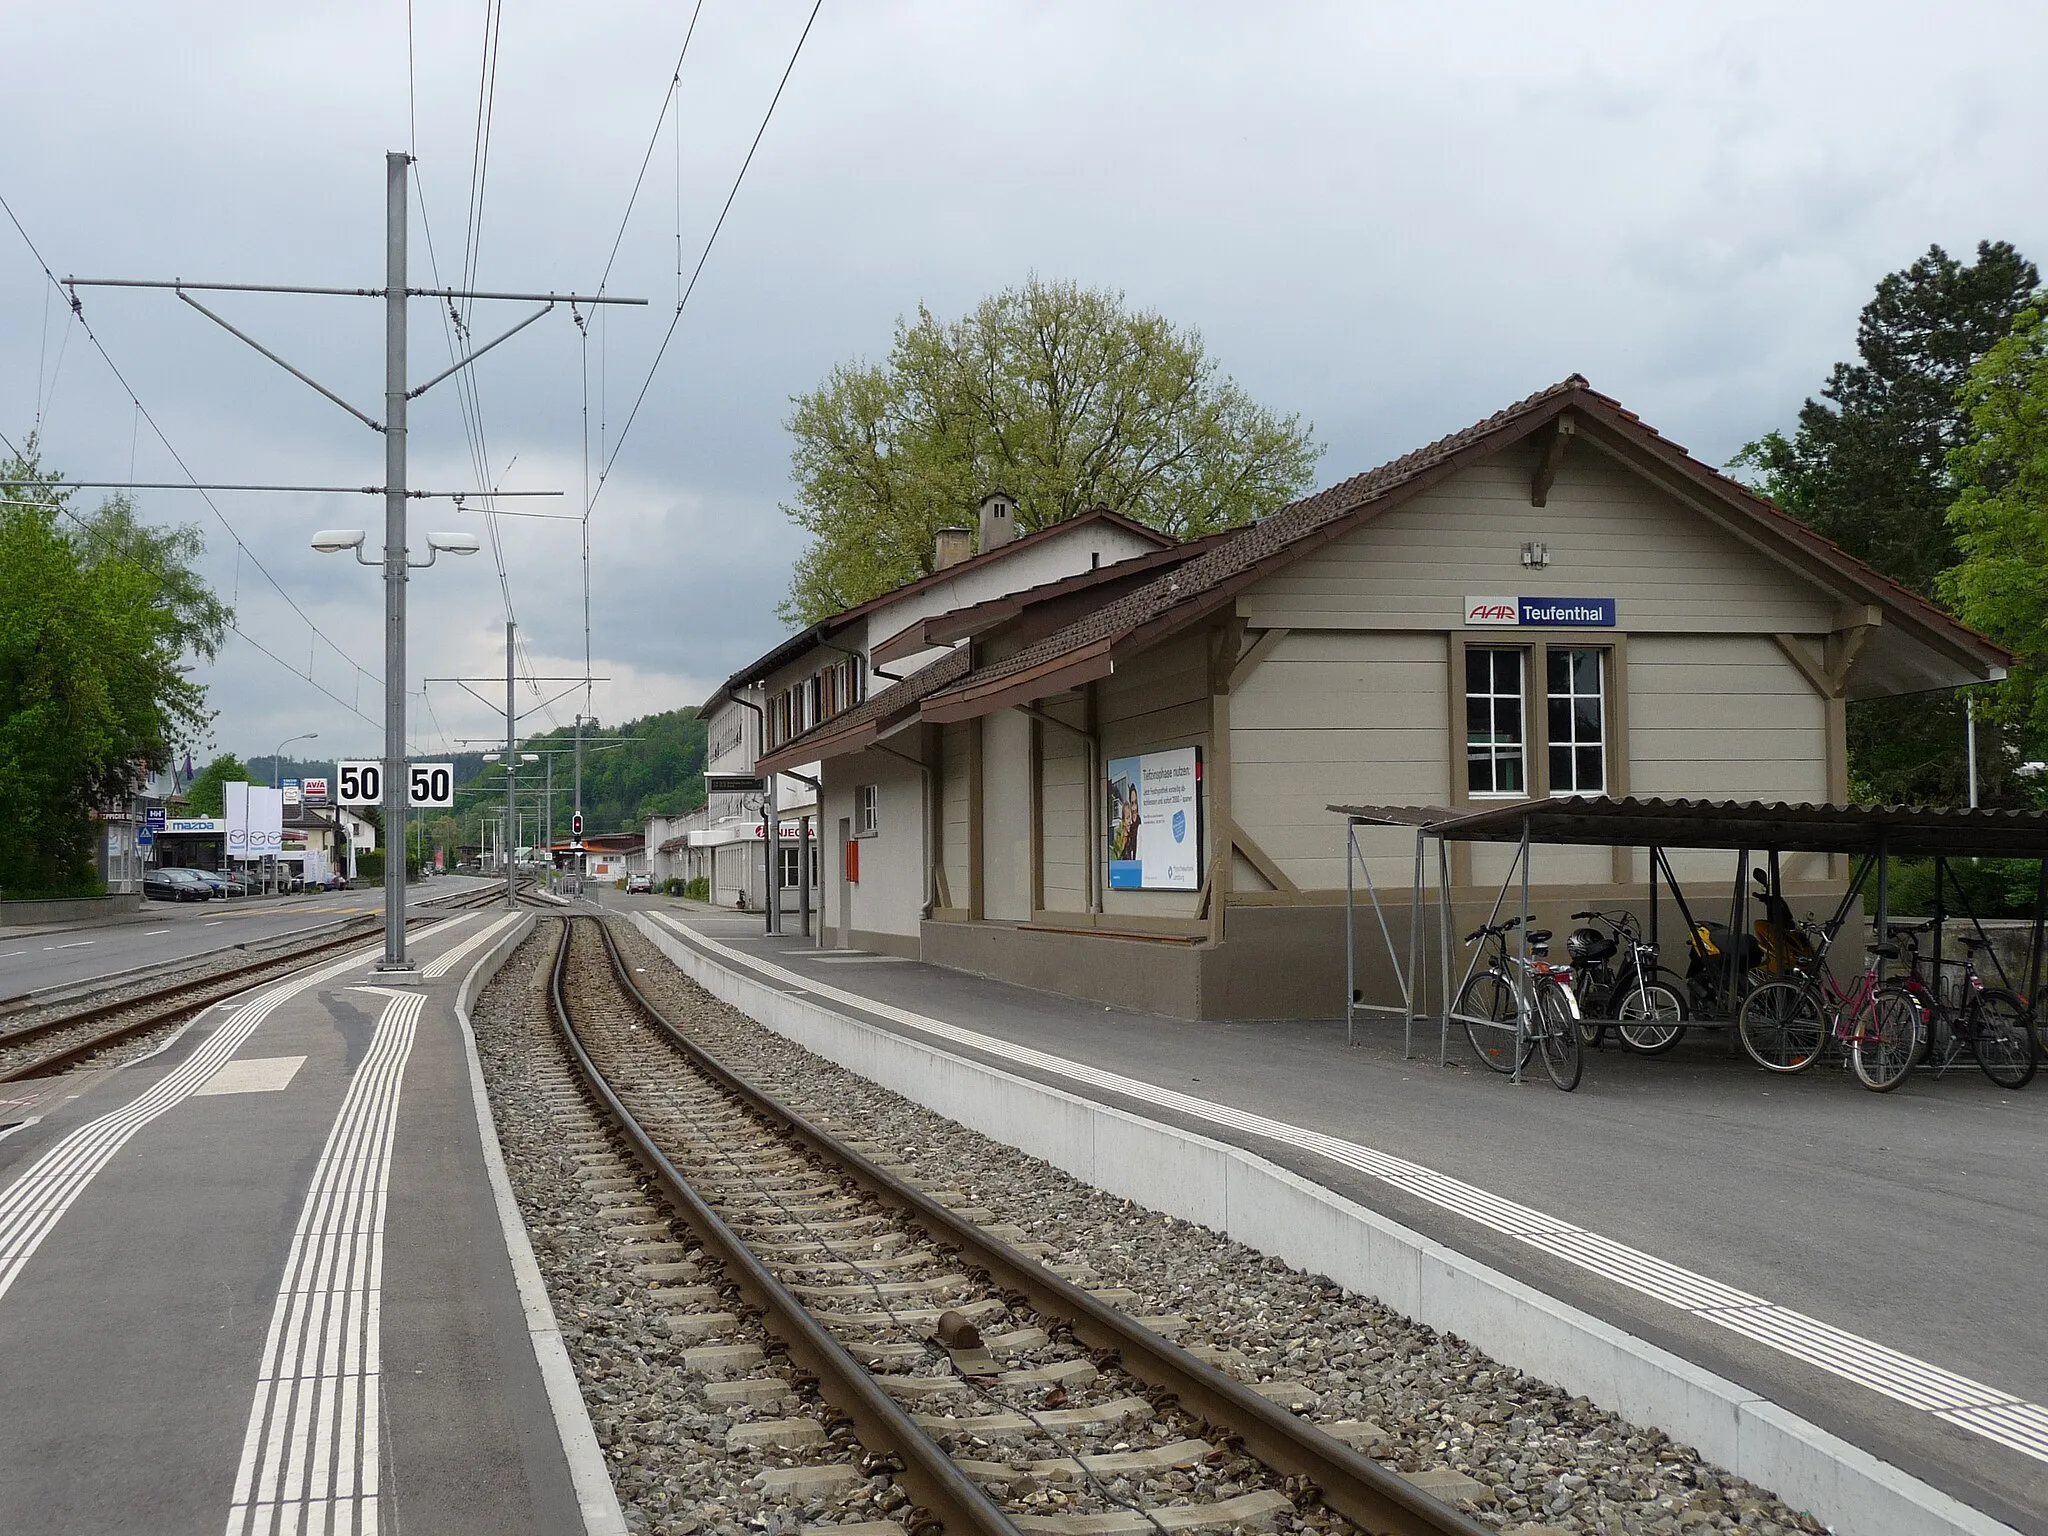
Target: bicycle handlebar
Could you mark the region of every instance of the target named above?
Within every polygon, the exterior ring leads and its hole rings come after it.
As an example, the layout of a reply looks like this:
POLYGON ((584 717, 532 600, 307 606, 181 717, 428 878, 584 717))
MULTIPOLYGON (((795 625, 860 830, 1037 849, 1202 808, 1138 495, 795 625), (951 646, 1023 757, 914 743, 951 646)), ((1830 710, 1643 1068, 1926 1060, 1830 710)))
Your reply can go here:
POLYGON ((1509 919, 1499 924, 1485 925, 1464 937, 1463 943, 1473 943, 1489 935, 1503 935, 1513 930, 1529 919, 1528 915, 1509 919))

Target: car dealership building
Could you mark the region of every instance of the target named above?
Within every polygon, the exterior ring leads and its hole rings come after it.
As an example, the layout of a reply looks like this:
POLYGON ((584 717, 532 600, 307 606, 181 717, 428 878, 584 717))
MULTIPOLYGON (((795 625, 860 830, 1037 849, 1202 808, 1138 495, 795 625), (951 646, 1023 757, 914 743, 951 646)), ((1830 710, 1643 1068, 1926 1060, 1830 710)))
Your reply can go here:
MULTIPOLYGON (((1332 803, 1461 807, 1574 794, 1842 803, 1848 797, 1844 703, 1998 678, 2008 655, 1658 434, 1576 375, 1476 425, 1282 509, 1253 526, 1185 545, 1103 512, 1013 538, 1006 497, 984 503, 979 552, 965 558, 966 531, 945 530, 934 575, 803 632, 733 679, 706 705, 723 775, 793 775, 819 823, 822 943, 900 954, 1131 1007, 1210 1018, 1330 1016, 1343 1008, 1345 828, 1332 803)), ((1590 848, 1547 852, 1538 912, 1642 900, 1648 873, 1641 852, 1590 848)), ((1490 904, 1509 852, 1460 846, 1450 873, 1454 900, 1490 904)), ((1409 831, 1361 832, 1373 877, 1406 890, 1414 853, 1409 831)), ((1842 871, 1818 855, 1787 865, 1793 893, 1838 887, 1842 871)), ((1726 879, 1731 857, 1699 853, 1680 872, 1726 879)))

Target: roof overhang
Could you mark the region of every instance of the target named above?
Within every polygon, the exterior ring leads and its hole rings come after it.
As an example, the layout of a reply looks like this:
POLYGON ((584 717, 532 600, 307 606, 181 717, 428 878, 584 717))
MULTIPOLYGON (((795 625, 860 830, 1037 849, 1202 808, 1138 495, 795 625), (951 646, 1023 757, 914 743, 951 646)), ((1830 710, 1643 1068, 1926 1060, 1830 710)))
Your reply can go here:
POLYGON ((1106 638, 1034 667, 1002 676, 978 687, 971 683, 941 692, 922 705, 923 719, 938 722, 965 720, 1070 690, 1114 673, 1113 640, 1106 638))
POLYGON ((1446 811, 1432 808, 1330 805, 1328 810, 1365 825, 1424 827, 1432 836, 1463 842, 1520 842, 1525 835, 1536 844, 1614 847, 1662 847, 1864 855, 1882 852, 1901 857, 1984 855, 2048 859, 2048 812, 1906 806, 1865 806, 1800 803, 1571 797, 1549 800, 1507 803, 1475 811, 1446 811))

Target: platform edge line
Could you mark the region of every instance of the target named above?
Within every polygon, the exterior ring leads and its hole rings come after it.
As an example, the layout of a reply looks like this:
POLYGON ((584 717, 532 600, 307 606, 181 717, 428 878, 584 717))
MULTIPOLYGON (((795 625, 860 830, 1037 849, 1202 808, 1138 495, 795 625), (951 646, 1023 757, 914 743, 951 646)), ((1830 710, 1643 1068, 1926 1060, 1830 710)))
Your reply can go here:
POLYGON ((468 1070, 483 1159, 536 1361, 544 1383, 586 1536, 630 1536, 628 1527, 600 1447, 511 1186, 489 1102, 470 1012, 478 995, 538 922, 538 914, 528 914, 505 933, 468 971, 458 993, 455 1010, 468 1070))
POLYGON ((848 1015, 811 995, 786 995, 770 978, 794 975, 762 956, 739 956, 759 977, 735 968, 688 940, 723 949, 716 941, 633 913, 634 924, 689 978, 766 1027, 866 1078, 1008 1145, 1018 1145, 1018 1127, 1048 1128, 1058 1119, 992 1098, 971 1100, 981 1123, 926 1085, 941 1085, 962 1101, 967 1073, 1082 1116, 1090 1128, 1070 1157, 1045 1148, 1027 1150, 1091 1185, 1225 1232, 1250 1246, 1337 1278, 1422 1322, 1470 1340, 1497 1358, 1688 1440, 1713 1460, 1846 1532, 1874 1535, 1904 1528, 1964 1536, 2020 1536, 2014 1527, 1747 1388, 1237 1145, 1122 1109, 848 1015), (1127 1189, 1105 1183, 1099 1158, 1132 1141, 1133 1130, 1192 1151, 1198 1166, 1127 1189), (1354 1228, 1342 1237, 1309 1231, 1281 1247, 1276 1210, 1306 1202, 1354 1228), (870 1047, 833 1052, 816 1042, 831 1033, 870 1047), (883 1077, 877 1047, 897 1058, 901 1079, 883 1077), (1402 1284, 1375 1284, 1365 1271, 1400 1272, 1402 1284), (1160 1202, 1169 1193, 1202 1210, 1172 1209, 1160 1202), (919 1059, 943 1065, 938 1074, 916 1072, 919 1059))

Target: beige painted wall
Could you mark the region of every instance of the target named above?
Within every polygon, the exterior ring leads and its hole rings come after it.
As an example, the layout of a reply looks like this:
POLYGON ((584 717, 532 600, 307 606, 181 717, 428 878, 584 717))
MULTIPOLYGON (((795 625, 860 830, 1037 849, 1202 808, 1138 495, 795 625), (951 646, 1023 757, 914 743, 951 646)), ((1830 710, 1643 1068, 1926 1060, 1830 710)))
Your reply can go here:
MULTIPOLYGON (((1275 645, 1231 695, 1232 796, 1238 821, 1253 841, 1303 889, 1335 889, 1344 884, 1342 825, 1326 808, 1331 803, 1446 805, 1450 751, 1446 707, 1447 651, 1441 633, 1392 634, 1361 631, 1290 633, 1275 645)), ((1359 841, 1376 881, 1408 884, 1413 858, 1413 833, 1362 829, 1359 841)), ((1234 889, 1255 891, 1271 887, 1240 858, 1234 889)))
POLYGON ((1833 629, 1833 605, 1825 593, 1579 440, 1570 448, 1544 508, 1529 505, 1534 449, 1520 449, 1466 470, 1269 578, 1239 600, 1239 610, 1255 627, 1344 628, 1444 628, 1460 625, 1466 594, 1615 595, 1620 627, 1632 633, 1823 632, 1833 629), (1522 570, 1519 553, 1524 540, 1546 543, 1551 565, 1540 573, 1522 570))
POLYGON ((984 916, 992 920, 1025 922, 1031 919, 1031 730, 1029 718, 1013 710, 1001 710, 982 719, 984 916))
MULTIPOLYGON (((1104 765, 1119 756, 1192 745, 1208 750, 1210 717, 1207 636, 1196 634, 1172 641, 1128 662, 1119 662, 1117 672, 1096 684, 1099 737, 1104 765)), ((1199 892, 1104 891, 1103 905, 1105 913, 1180 918, 1194 917, 1199 904, 1199 892)), ((1209 814, 1204 783, 1204 857, 1213 847, 1213 817, 1209 814)))
MULTIPOLYGON (((1048 726, 1041 733, 1041 787, 1043 854, 1044 906, 1049 911, 1075 913, 1087 910, 1089 884, 1087 868, 1091 849, 1089 764, 1086 744, 1072 732, 1048 726)), ((1086 713, 1077 699, 1046 703, 1045 712, 1079 727, 1086 713)))
POLYGON ((953 910, 966 910, 970 902, 969 846, 971 834, 969 786, 970 744, 972 723, 949 723, 940 728, 941 853, 946 888, 953 910))

